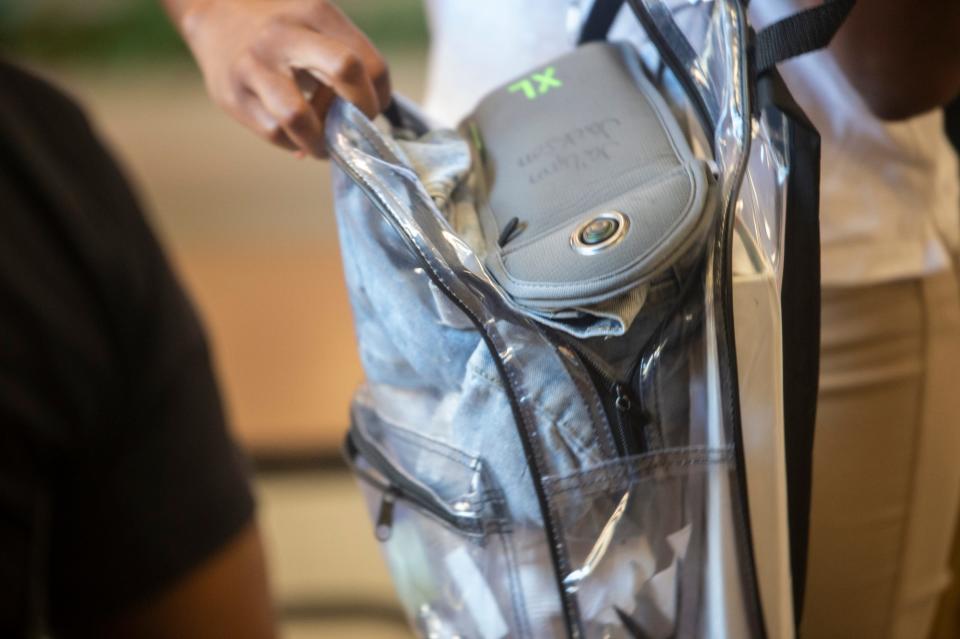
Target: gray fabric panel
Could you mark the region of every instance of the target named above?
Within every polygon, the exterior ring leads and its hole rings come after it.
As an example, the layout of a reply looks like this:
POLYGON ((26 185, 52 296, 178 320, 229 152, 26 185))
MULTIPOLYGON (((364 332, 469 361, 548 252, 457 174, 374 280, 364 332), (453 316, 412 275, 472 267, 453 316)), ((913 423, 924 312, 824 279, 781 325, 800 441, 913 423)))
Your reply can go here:
POLYGON ((462 126, 475 129, 481 141, 478 157, 483 168, 478 206, 488 251, 487 266, 506 291, 520 301, 577 306, 606 299, 661 272, 706 231, 713 212, 705 207, 708 178, 704 163, 695 157, 668 107, 642 71, 636 52, 629 44, 594 43, 582 47, 533 72, 550 76, 545 85, 532 73, 489 94, 462 126), (620 243, 591 255, 578 254, 569 243, 572 233, 597 214, 616 209, 630 219, 629 229, 620 243), (502 251, 496 242, 501 230, 512 217, 518 217, 522 225, 502 251), (527 87, 517 86, 525 79, 530 81, 527 87))

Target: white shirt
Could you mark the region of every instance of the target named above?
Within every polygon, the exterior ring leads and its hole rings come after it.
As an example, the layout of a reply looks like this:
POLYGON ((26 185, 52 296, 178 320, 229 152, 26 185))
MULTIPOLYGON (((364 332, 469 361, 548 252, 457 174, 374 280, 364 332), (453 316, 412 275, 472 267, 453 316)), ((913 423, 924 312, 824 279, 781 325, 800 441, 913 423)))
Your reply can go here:
MULTIPOLYGON (((921 276, 950 266, 950 251, 960 247, 960 182, 956 157, 944 132, 940 110, 897 123, 883 122, 871 114, 829 53, 821 50, 788 62, 780 67, 788 86, 822 136, 821 199, 822 281, 827 286, 866 284, 921 276)), ((487 91, 573 48, 582 13, 576 0, 426 0, 432 35, 426 111, 444 124, 455 124, 487 91)), ((802 7, 796 0, 756 0, 751 3, 751 19, 759 28, 802 7)), ((626 10, 619 17, 611 37, 621 39, 636 35, 641 28, 626 10)))

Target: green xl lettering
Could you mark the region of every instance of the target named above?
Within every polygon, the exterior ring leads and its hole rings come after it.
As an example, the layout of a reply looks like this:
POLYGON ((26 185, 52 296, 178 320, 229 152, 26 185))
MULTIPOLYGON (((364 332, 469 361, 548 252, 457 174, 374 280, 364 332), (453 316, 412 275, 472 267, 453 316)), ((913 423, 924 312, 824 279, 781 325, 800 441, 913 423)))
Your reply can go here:
POLYGON ((552 88, 559 88, 563 86, 562 82, 555 77, 555 68, 551 66, 546 69, 541 73, 534 73, 531 78, 538 83, 538 91, 541 95, 546 93, 552 88))
POLYGON ((537 94, 530 80, 524 79, 512 85, 508 88, 508 92, 513 93, 522 90, 528 100, 532 100, 536 98, 537 94))
POLYGON ((509 86, 508 93, 522 92, 528 100, 533 100, 549 91, 553 88, 559 88, 564 85, 555 75, 555 67, 548 67, 541 73, 533 73, 530 78, 521 80, 509 86), (534 83, 537 83, 535 88, 534 83))

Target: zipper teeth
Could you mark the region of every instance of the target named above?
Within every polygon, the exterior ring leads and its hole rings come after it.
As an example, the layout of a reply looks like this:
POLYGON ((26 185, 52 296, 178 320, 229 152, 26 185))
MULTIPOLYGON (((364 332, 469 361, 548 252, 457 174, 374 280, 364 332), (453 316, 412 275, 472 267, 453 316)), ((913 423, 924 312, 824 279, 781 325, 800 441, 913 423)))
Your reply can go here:
POLYGON ((624 416, 628 415, 630 401, 623 389, 623 385, 617 384, 615 388, 616 395, 615 406, 617 416, 619 435, 621 442, 622 449, 625 454, 631 454, 630 448, 628 444, 626 432, 630 424, 625 422, 624 416), (626 407, 622 406, 621 400, 628 402, 626 407))
MULTIPOLYGON (((563 553, 565 546, 561 540, 558 524, 554 519, 542 478, 542 473, 535 450, 536 444, 526 430, 522 409, 508 382, 505 386, 526 458, 533 471, 532 481, 544 521, 544 530, 554 568, 555 583, 568 636, 574 639, 581 639, 583 632, 575 595, 567 591, 563 581, 567 561, 563 553)), ((490 351, 500 375, 508 379, 503 363, 496 355, 496 348, 483 328, 483 324, 469 308, 448 291, 447 287, 434 272, 415 244, 413 250, 424 264, 429 278, 443 291, 447 291, 447 297, 470 318, 490 351)), ((331 157, 347 174, 351 176, 374 201, 389 221, 393 218, 386 204, 380 201, 379 195, 346 160, 335 146, 330 146, 331 157)), ((391 221, 397 233, 409 243, 413 241, 391 221)))
MULTIPOLYGON (((625 381, 617 378, 611 371, 609 366, 590 352, 572 341, 558 335, 555 338, 561 343, 570 347, 579 358, 583 366, 601 378, 608 391, 615 394, 614 409, 615 417, 608 415, 608 421, 613 436, 620 447, 620 452, 623 456, 646 452, 646 448, 634 438, 628 436, 629 431, 633 426, 629 418, 631 407, 634 403, 631 397, 630 381, 636 366, 631 367, 631 373, 625 381), (636 446, 631 446, 631 441, 638 442, 636 446), (623 401, 627 401, 627 406, 623 406, 623 401)), ((640 442, 645 440, 641 433, 640 442)))
POLYGON ((627 455, 631 453, 628 444, 626 430, 628 424, 624 424, 624 414, 619 405, 619 398, 623 396, 629 401, 628 382, 621 381, 616 377, 607 364, 584 348, 564 336, 558 334, 554 336, 547 335, 549 339, 569 347, 579 359, 584 367, 596 374, 603 382, 607 390, 616 394, 617 398, 615 405, 616 419, 614 420, 607 416, 610 428, 614 437, 620 445, 621 454, 627 455))
POLYGON ((571 339, 558 333, 552 333, 547 335, 551 341, 567 347, 574 351, 584 365, 601 377, 605 384, 611 389, 616 385, 624 383, 622 380, 618 379, 609 366, 595 355, 571 339))

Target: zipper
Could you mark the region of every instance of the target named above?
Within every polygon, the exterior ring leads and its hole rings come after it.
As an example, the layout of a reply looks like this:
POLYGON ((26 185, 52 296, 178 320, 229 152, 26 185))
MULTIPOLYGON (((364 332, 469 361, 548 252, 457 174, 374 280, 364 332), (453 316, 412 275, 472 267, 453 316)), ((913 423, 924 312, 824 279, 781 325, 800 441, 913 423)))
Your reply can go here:
POLYGON ((361 456, 378 473, 387 481, 381 482, 368 473, 361 472, 357 473, 363 480, 382 491, 382 497, 375 527, 375 533, 378 540, 382 542, 389 540, 392 530, 395 505, 398 500, 402 500, 466 534, 479 534, 484 532, 483 524, 477 512, 465 514, 456 512, 428 488, 416 482, 393 465, 376 446, 352 428, 348 434, 348 452, 352 457, 361 456))
POLYGON ((620 380, 606 363, 573 341, 558 335, 552 340, 558 341, 567 346, 575 353, 583 366, 590 372, 592 377, 599 380, 608 395, 601 397, 618 451, 623 457, 648 452, 642 437, 639 441, 636 435, 640 426, 634 418, 634 407, 638 402, 634 401, 634 397, 630 390, 629 382, 620 380), (612 406, 608 405, 610 396, 614 397, 612 406))
POLYGON ((649 450, 644 437, 639 422, 634 418, 633 409, 634 403, 631 398, 628 387, 624 384, 618 383, 614 386, 615 399, 614 403, 618 426, 622 438, 621 441, 623 449, 625 455, 640 454, 649 450), (638 432, 641 436, 638 440, 638 432))

